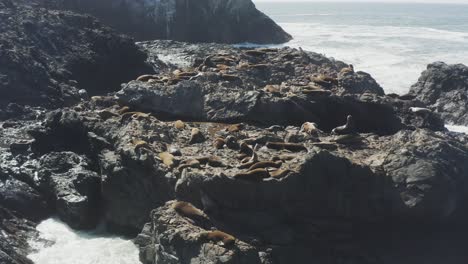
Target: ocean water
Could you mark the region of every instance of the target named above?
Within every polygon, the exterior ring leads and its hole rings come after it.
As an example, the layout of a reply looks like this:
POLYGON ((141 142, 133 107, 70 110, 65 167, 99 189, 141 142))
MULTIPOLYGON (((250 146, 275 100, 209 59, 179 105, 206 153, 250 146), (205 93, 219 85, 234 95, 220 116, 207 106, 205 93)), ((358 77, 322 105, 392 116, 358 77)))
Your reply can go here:
POLYGON ((387 93, 405 94, 412 84, 416 82, 421 73, 429 63, 436 61, 443 61, 449 63, 461 63, 468 64, 468 5, 438 4, 373 3, 333 3, 329 2, 305 3, 287 1, 283 2, 257 2, 256 6, 272 18, 295 38, 286 45, 317 52, 353 64, 357 70, 369 72, 382 86, 387 93))
POLYGON ((129 240, 114 236, 109 236, 100 229, 90 232, 80 232, 72 229, 62 222, 56 219, 52 218, 41 222, 37 228, 41 235, 41 241, 31 240, 30 245, 38 252, 29 255, 28 258, 32 260, 35 264, 141 264, 137 247, 129 240), (51 241, 45 244, 42 239, 51 241))

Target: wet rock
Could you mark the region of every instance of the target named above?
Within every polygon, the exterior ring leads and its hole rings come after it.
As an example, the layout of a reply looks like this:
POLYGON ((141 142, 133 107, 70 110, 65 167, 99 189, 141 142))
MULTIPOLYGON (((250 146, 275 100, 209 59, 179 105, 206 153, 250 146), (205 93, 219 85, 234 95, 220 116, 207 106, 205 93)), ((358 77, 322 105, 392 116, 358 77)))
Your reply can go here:
POLYGON ((59 217, 73 228, 84 229, 94 228, 97 224, 100 217, 101 205, 100 185, 101 179, 99 175, 90 169, 89 161, 86 158, 71 152, 53 152, 43 156, 40 160, 40 168, 38 172, 38 184, 43 193, 47 194, 48 198, 55 208, 59 217))
POLYGON ((435 62, 427 66, 427 70, 422 73, 417 83, 410 88, 410 93, 428 106, 434 111, 440 114, 447 123, 462 125, 468 125, 468 95, 468 67, 462 64, 448 65, 442 62, 435 62))
POLYGON ((167 263, 204 263, 208 262, 213 263, 261 263, 258 256, 253 247, 241 241, 227 244, 219 242, 215 239, 206 239, 206 234, 214 232, 198 226, 177 213, 171 206, 175 201, 171 201, 166 205, 152 212, 151 222, 145 226, 144 231, 136 240, 141 250, 140 257, 144 264, 167 263), (186 249, 182 251, 176 250, 182 248, 186 249))

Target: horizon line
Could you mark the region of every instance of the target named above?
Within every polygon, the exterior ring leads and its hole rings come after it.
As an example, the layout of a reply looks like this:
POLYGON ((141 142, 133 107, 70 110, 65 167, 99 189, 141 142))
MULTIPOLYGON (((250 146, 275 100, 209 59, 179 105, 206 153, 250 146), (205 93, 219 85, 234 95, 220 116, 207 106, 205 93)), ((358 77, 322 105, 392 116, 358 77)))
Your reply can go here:
POLYGON ((425 2, 424 0, 418 1, 419 0, 407 1, 402 0, 394 1, 386 0, 382 1, 360 0, 352 0, 348 1, 344 0, 333 0, 329 1, 325 0, 253 0, 254 3, 262 2, 267 3, 267 2, 286 3, 357 3, 380 4, 434 4, 443 4, 448 5, 446 4, 455 5, 468 5, 468 2, 459 2, 447 1, 425 2))

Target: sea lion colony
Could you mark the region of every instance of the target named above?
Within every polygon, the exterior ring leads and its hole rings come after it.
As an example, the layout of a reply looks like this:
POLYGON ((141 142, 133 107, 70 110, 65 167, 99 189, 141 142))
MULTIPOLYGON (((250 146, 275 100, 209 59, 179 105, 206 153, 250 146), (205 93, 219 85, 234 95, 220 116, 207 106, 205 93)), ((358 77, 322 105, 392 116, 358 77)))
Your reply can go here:
MULTIPOLYGON (((229 48, 228 52, 197 55, 191 68, 161 70, 157 78, 181 78, 177 83, 132 81, 113 97, 94 97, 75 106, 51 113, 38 131, 32 133, 36 138, 33 148, 46 153, 51 150, 43 146, 52 146, 57 150, 76 151, 85 155, 92 149, 97 155, 90 155, 94 168, 96 163, 103 178, 98 189, 105 205, 104 220, 118 230, 138 232, 148 223, 138 241, 142 251, 149 259, 144 262, 154 264, 154 242, 164 243, 164 250, 175 248, 171 243, 178 243, 179 248, 221 247, 234 256, 256 256, 265 248, 279 248, 310 243, 310 238, 329 240, 328 248, 348 246, 351 241, 335 237, 349 237, 349 230, 341 219, 372 220, 383 215, 387 207, 378 203, 392 201, 383 195, 400 191, 385 185, 389 180, 380 180, 398 169, 391 166, 412 166, 406 163, 390 160, 403 157, 400 151, 411 157, 430 152, 432 147, 443 146, 449 149, 464 149, 453 140, 445 146, 433 130, 439 130, 437 119, 429 113, 423 114, 409 110, 413 103, 395 98, 380 97, 371 91, 353 96, 342 84, 337 72, 346 64, 330 62, 322 57, 293 49, 247 51, 229 48), (57 136, 53 131, 60 131, 61 135, 74 135, 70 140, 85 148, 55 142, 57 136), (199 209, 190 211, 191 206, 171 207, 171 200, 184 201, 199 209), (315 212, 325 217, 338 215, 339 221, 327 219, 321 224, 315 212), (391 100, 399 102, 394 110, 387 113, 391 100), (268 85, 280 85, 273 93, 264 88, 268 85), (168 115, 168 110, 153 107, 163 107, 177 112, 175 116, 168 115), (305 94, 303 90, 320 91, 320 94, 305 94), (225 79, 221 73, 237 77, 225 79), (391 188, 382 194, 377 190, 391 188), (228 235, 215 235, 217 230, 228 235), (168 239, 167 234, 173 234, 175 239, 168 239), (406 145, 401 149, 395 145, 406 145)), ((448 162, 440 151, 433 151, 439 155, 433 162, 448 162)), ((440 212, 436 206, 428 211, 428 219, 440 212)), ((360 73, 347 71, 347 79, 360 73)), ((397 216, 407 217, 406 212, 396 212, 397 216)), ((183 253, 169 252, 175 256, 183 253)))

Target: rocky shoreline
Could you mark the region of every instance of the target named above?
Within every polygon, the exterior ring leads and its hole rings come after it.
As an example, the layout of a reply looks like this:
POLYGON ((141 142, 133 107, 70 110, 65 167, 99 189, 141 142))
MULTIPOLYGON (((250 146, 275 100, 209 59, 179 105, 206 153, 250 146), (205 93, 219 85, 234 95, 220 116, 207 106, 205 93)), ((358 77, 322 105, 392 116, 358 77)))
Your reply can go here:
POLYGON ((27 242, 39 236, 34 228, 39 221, 55 215, 75 229, 92 229, 102 220, 113 233, 132 236, 139 249, 142 264, 194 263, 429 263, 448 253, 455 263, 464 263, 468 258, 456 244, 466 244, 466 205, 468 201, 468 135, 446 131, 443 120, 463 123, 465 115, 461 107, 441 107, 451 94, 459 94, 457 105, 466 105, 467 76, 465 65, 431 64, 407 95, 387 94, 369 74, 355 70, 353 66, 312 52, 289 48, 240 48, 225 44, 195 43, 160 40, 134 43, 127 37, 120 35, 90 16, 0 0, 0 17, 15 17, 0 22, 0 87, 0 262, 8 264, 32 263, 26 257, 32 250, 27 242), (447 243, 434 250, 431 234, 443 233, 447 243), (404 260, 409 247, 418 257, 404 260), (451 92, 440 94, 440 87, 451 92))

